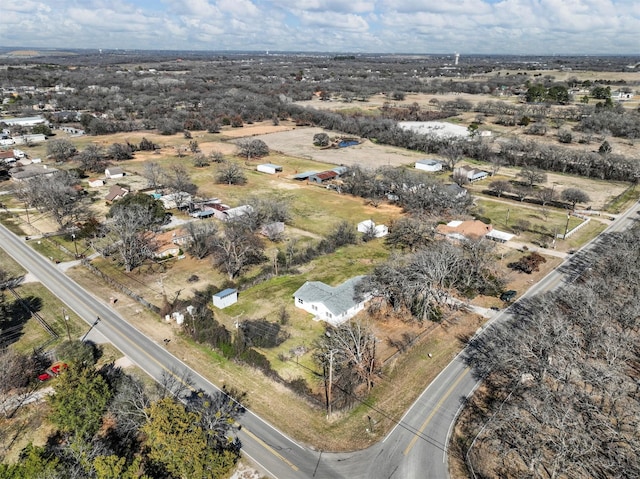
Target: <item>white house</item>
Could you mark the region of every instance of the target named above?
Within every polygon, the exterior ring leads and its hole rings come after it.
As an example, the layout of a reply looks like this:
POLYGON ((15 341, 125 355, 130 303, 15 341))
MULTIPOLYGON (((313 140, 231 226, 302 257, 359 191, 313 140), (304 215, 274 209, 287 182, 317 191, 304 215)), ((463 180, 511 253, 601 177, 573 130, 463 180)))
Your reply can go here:
POLYGON ((415 162, 415 168, 421 170, 431 172, 435 172, 443 170, 443 164, 439 161, 432 159, 422 159, 415 162))
POLYGON ((466 177, 469 182, 477 181, 488 177, 489 173, 485 171, 477 169, 467 166, 462 166, 454 169, 454 175, 458 175, 464 177, 466 177))
POLYGON ((31 164, 26 166, 16 167, 9 170, 10 175, 12 180, 18 182, 25 181, 34 177, 38 176, 42 176, 49 177, 54 175, 58 171, 56 168, 50 167, 46 165, 41 165, 31 164))
POLYGON ((501 243, 505 243, 511 240, 516 235, 505 232, 493 229, 485 235, 485 237, 494 241, 501 243))
POLYGON ((124 177, 125 173, 123 169, 119 167, 110 167, 106 169, 105 170, 105 177, 111 179, 124 177))
POLYGON ((314 315, 314 320, 322 320, 334 326, 341 324, 351 318, 364 308, 366 303, 371 298, 367 295, 362 298, 356 298, 355 291, 356 287, 365 276, 357 276, 346 281, 340 285, 333 287, 318 281, 306 281, 294 294, 294 305, 314 315))
POLYGON ((257 165, 257 171, 270 174, 275 174, 283 171, 283 167, 281 166, 268 163, 264 164, 261 164, 257 165))
POLYGON ((253 207, 250 205, 243 205, 234 208, 230 208, 223 211, 222 214, 225 221, 228 221, 239 217, 249 213, 253 212, 253 207))
POLYGON ((373 221, 369 219, 358 223, 357 227, 357 231, 363 233, 368 233, 373 231, 374 237, 379 238, 388 235, 388 227, 385 225, 376 225, 373 221))
POLYGON ((213 295, 213 305, 218 308, 221 309, 236 303, 238 297, 238 293, 237 289, 228 288, 213 295))
POLYGON ((10 126, 17 126, 30 127, 42 124, 48 125, 49 123, 44 117, 40 116, 34 117, 9 118, 1 120, 6 124, 10 126))
POLYGON ((165 209, 169 210, 170 209, 182 208, 189 204, 192 200, 192 196, 186 192, 176 192, 161 196, 159 199, 162 203, 165 209))
POLYGON ((46 136, 43 134, 27 134, 23 135, 14 137, 15 144, 23 144, 28 145, 32 144, 46 141, 46 136))

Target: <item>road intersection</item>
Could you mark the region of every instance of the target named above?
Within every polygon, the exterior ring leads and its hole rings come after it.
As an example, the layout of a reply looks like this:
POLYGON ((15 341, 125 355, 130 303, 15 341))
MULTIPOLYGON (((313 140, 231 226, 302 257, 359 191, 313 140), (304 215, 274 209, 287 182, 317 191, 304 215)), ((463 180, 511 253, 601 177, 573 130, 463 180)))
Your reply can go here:
MULTIPOLYGON (((293 478, 401 478, 405 479, 430 478, 439 479, 448 477, 447 445, 451 431, 465 398, 472 394, 478 384, 478 380, 465 362, 463 351, 437 376, 383 440, 368 449, 349 453, 326 453, 300 445, 248 410, 241 420, 242 427, 238 432, 243 452, 259 465, 271 476, 282 479, 293 478)), ((114 310, 69 278, 60 268, 28 247, 22 239, 0 225, 0 239, 3 249, 70 308, 90 325, 101 319, 94 327, 135 364, 156 380, 160 380, 162 375, 176 371, 190 371, 197 387, 210 392, 218 391, 217 387, 184 364, 163 346, 148 338, 114 310)), ((567 271, 572 274, 571 264, 579 264, 579 251, 523 295, 529 296, 554 289, 567 280, 567 271)), ((610 226, 607 231, 622 231, 636 220, 640 205, 637 203, 610 226)), ((503 320, 509 314, 508 310, 497 315, 475 334, 486 334, 494 322, 503 320)))

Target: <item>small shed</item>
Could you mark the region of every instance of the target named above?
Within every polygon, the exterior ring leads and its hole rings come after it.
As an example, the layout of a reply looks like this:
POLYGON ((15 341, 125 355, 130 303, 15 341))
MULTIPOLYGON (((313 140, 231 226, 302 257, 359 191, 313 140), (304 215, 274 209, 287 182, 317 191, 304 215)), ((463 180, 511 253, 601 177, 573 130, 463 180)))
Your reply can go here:
POLYGON ((309 177, 316 174, 318 172, 314 171, 305 171, 307 172, 298 173, 293 176, 293 179, 301 181, 309 179, 309 177))
POLYGON ((88 181, 89 186, 92 187, 99 187, 104 186, 104 180, 100 178, 90 178, 88 181))
POLYGON ((266 164, 261 164, 257 165, 257 171, 270 174, 275 174, 283 171, 283 167, 281 166, 269 163, 264 163, 266 164))
POLYGON ((415 168, 421 170, 431 172, 435 172, 443 170, 443 164, 437 160, 431 159, 422 159, 415 162, 415 168))
POLYGON ((108 178, 119 178, 124 177, 125 173, 123 169, 119 167, 110 167, 106 169, 105 170, 105 176, 108 178))
POLYGON ((231 288, 227 288, 213 295, 213 305, 218 308, 221 309, 236 303, 238 295, 238 290, 231 288))
POLYGON ((327 181, 338 177, 339 176, 336 172, 332 170, 322 172, 309 176, 308 181, 311 183, 321 184, 327 181))

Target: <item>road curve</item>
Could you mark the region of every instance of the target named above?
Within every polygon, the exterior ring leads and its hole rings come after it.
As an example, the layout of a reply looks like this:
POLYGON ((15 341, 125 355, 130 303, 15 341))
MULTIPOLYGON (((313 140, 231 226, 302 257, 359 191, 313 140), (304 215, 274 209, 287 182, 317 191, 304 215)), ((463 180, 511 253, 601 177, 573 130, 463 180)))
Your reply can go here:
MULTIPOLYGON (((478 384, 472 372, 464 363, 464 351, 455 357, 418 398, 389 434, 379 443, 365 450, 348 453, 324 453, 300 445, 248 410, 241 420, 242 429, 238 432, 243 451, 273 477, 282 479, 293 478, 365 478, 440 479, 448 477, 447 441, 464 399, 472 393, 478 384)), ((27 270, 37 277, 47 288, 90 325, 100 316, 100 322, 94 327, 144 371, 158 381, 164 372, 190 370, 198 388, 211 392, 219 391, 215 386, 177 359, 164 347, 146 337, 134 327, 134 319, 130 323, 104 303, 69 278, 52 263, 29 248, 24 241, 0 224, 0 239, 3 249, 27 270)), ((565 278, 565 274, 557 268, 529 290, 525 297, 556 288, 565 278)), ((610 226, 607 231, 621 231, 636 219, 640 204, 637 203, 610 226)), ((508 314, 508 309, 489 322, 502 321, 508 314)), ((576 262, 579 257, 579 253, 567 259, 567 263, 576 262)), ((481 334, 489 328, 487 324, 476 334, 481 334)))

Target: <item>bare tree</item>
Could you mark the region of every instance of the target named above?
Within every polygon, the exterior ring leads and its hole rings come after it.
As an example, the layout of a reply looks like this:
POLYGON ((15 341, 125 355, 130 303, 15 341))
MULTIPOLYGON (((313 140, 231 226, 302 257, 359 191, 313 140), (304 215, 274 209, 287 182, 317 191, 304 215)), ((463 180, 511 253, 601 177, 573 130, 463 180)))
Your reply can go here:
POLYGON ((116 161, 121 161, 128 160, 133 158, 133 150, 132 146, 128 143, 123 144, 121 143, 115 143, 110 145, 107 151, 106 156, 116 161))
POLYGON ((198 154, 195 154, 192 161, 194 166, 194 167, 199 168, 206 167, 210 165, 210 161, 208 157, 201 153, 196 153, 198 154))
POLYGON ((550 188, 543 188, 535 191, 535 197, 539 200, 543 207, 547 205, 546 204, 555 200, 556 196, 554 189, 550 188))
POLYGON ((519 201, 523 202, 528 196, 530 196, 533 190, 531 187, 519 185, 512 189, 512 192, 515 194, 519 201))
POLYGON ((456 166, 463 157, 464 149, 461 143, 457 141, 452 140, 445 146, 440 150, 440 154, 446 158, 446 166, 450 171, 454 171, 456 166))
POLYGON ((74 172, 68 171, 56 171, 52 177, 37 176, 22 183, 18 195, 28 203, 38 209, 38 211, 50 213, 58 225, 62 228, 66 226, 68 222, 77 219, 84 210, 84 203, 74 187, 78 182, 77 176, 74 172))
POLYGON ((433 241, 435 229, 432 223, 425 219, 406 216, 393 221, 389 228, 389 234, 386 238, 386 244, 393 247, 398 248, 412 252, 424 247, 433 241))
POLYGON ((545 172, 536 167, 532 166, 524 166, 520 171, 517 176, 522 179, 524 184, 529 187, 533 187, 533 185, 545 182, 547 180, 547 176, 545 172))
POLYGON ((359 321, 351 320, 333 328, 328 328, 326 332, 317 342, 316 360, 323 368, 326 383, 327 399, 327 405, 329 414, 336 397, 340 398, 339 404, 349 405, 358 394, 359 387, 364 385, 366 394, 371 391, 375 381, 378 367, 376 355, 376 338, 368 324, 359 321))
POLYGON ((237 154, 240 156, 246 157, 246 161, 249 161, 253 158, 258 158, 269 155, 269 149, 267 145, 263 140, 257 139, 242 139, 237 142, 237 154))
POLYGON ((207 433, 207 442, 209 446, 216 450, 222 450, 234 441, 230 433, 236 423, 240 417, 245 411, 244 403, 247 397, 246 393, 241 393, 232 388, 227 388, 223 386, 223 390, 210 395, 201 391, 195 392, 187 398, 187 408, 197 413, 200 419, 200 425, 207 433))
POLYGON ((80 152, 77 156, 80 162, 81 168, 93 172, 103 172, 108 163, 104 149, 100 146, 95 144, 89 144, 85 149, 80 152))
POLYGON ((218 233, 217 225, 211 221, 203 220, 205 221, 193 222, 187 223, 185 227, 190 236, 189 246, 187 248, 188 252, 196 258, 201 259, 209 255, 213 251, 214 245, 214 239, 218 233))
POLYGON ((59 162, 64 162, 69 160, 74 157, 77 152, 75 145, 71 141, 64 139, 55 139, 47 141, 47 155, 59 162))
POLYGON ((147 183, 148 187, 153 188, 157 188, 163 185, 163 180, 165 177, 165 172, 159 164, 155 162, 145 162, 143 167, 142 176, 147 179, 147 183))
POLYGON ((167 187, 170 188, 178 208, 184 208, 186 205, 190 197, 194 196, 197 192, 198 188, 191 180, 190 176, 186 168, 182 165, 174 165, 165 171, 164 182, 167 187))
POLYGON ((119 207, 114 211, 107 225, 108 234, 111 238, 111 245, 119 253, 121 261, 125 268, 125 272, 130 272, 153 254, 152 234, 148 229, 157 222, 153 212, 143 205, 133 202, 125 207, 119 207))
POLYGON ((169 370, 164 370, 158 383, 155 383, 157 395, 160 399, 171 396, 177 398, 182 398, 190 393, 194 388, 194 379, 189 369, 185 368, 181 371, 173 367, 169 370))
POLYGON ((489 189, 494 192, 496 196, 501 197, 503 193, 512 191, 512 187, 510 182, 503 180, 498 180, 490 183, 489 185, 489 189))
POLYGON ((505 165, 505 159, 498 155, 491 155, 490 158, 490 170, 491 176, 495 176, 499 171, 501 167, 505 165))
POLYGON ((230 280, 236 278, 243 270, 248 265, 262 261, 264 257, 264 248, 262 243, 258 237, 240 221, 231 220, 225 223, 222 234, 213 238, 213 249, 214 263, 226 272, 230 280))
POLYGON ((585 203, 590 201, 590 197, 583 191, 577 188, 569 188, 562 191, 561 196, 562 200, 568 202, 572 210, 575 209, 576 204, 581 203, 585 203))
POLYGON ((224 161, 224 156, 222 152, 218 151, 213 151, 208 155, 209 160, 213 163, 223 163, 224 161))
POLYGON ((2 368, 0 368, 0 410, 6 418, 13 415, 35 391, 36 385, 34 379, 36 375, 37 366, 36 362, 32 356, 28 356, 8 348, 6 349, 0 349, 0 360, 2 364, 2 368))
POLYGON ((223 162, 218 168, 216 174, 216 182, 231 185, 242 185, 246 183, 246 176, 244 172, 238 164, 234 162, 223 162))

